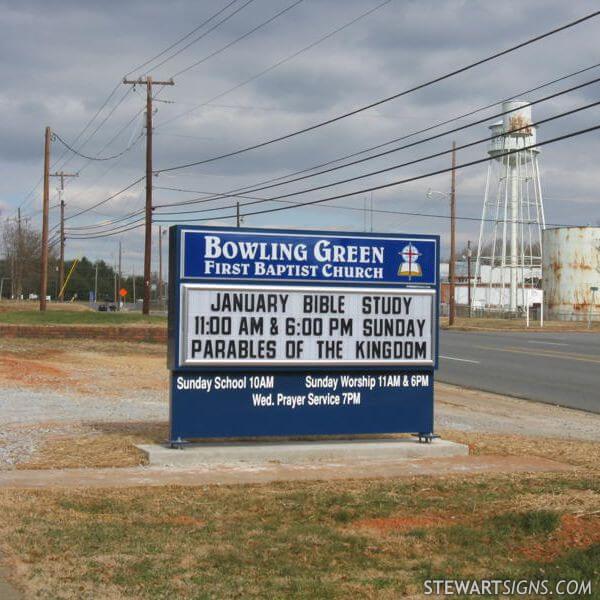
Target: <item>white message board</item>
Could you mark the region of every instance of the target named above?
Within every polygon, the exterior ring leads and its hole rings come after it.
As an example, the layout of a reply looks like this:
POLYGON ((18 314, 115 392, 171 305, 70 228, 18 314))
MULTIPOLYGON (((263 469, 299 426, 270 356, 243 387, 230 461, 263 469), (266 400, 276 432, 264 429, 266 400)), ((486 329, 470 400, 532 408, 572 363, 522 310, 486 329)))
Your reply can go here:
POLYGON ((360 288, 345 288, 213 285, 209 284, 181 284, 180 331, 180 365, 213 366, 224 365, 310 365, 329 364, 340 365, 433 365, 435 357, 435 339, 433 333, 435 318, 435 289, 418 289, 372 290, 360 288))

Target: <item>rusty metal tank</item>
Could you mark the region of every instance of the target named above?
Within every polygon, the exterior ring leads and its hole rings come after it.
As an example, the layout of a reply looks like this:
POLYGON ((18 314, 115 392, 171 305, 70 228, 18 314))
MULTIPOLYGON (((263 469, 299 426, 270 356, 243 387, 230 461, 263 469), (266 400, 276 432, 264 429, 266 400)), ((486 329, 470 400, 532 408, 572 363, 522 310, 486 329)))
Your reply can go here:
POLYGON ((543 266, 542 270, 544 301, 548 318, 564 320, 586 320, 590 318, 600 321, 600 227, 562 227, 543 230, 543 266), (599 289, 594 292, 594 287, 599 289))

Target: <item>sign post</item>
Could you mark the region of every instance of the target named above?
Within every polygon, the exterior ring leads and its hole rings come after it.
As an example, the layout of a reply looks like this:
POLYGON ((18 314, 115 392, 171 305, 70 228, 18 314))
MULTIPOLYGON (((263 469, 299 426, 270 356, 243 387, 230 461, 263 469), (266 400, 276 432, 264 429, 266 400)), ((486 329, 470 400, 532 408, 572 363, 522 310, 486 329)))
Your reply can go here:
POLYGON ((428 236, 177 226, 170 227, 169 322, 170 444, 204 438, 409 432, 429 441, 433 433, 433 377, 438 355, 439 236, 428 236))

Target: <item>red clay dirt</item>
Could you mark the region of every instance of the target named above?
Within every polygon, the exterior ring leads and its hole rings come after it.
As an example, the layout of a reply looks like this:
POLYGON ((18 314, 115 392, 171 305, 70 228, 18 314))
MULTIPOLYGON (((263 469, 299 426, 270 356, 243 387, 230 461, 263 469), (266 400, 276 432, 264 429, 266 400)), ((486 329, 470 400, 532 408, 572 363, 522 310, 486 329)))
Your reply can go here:
POLYGON ((561 517, 561 523, 557 530, 550 534, 543 542, 536 543, 530 542, 518 550, 521 554, 532 560, 543 562, 551 562, 555 560, 562 554, 572 549, 584 549, 596 543, 600 543, 600 516, 596 515, 589 516, 583 515, 582 516, 567 514, 561 517))
POLYGON ((361 519, 352 523, 352 527, 360 528, 373 529, 380 532, 395 531, 403 531, 421 528, 429 528, 448 524, 448 519, 443 519, 439 517, 429 516, 422 516, 418 517, 400 517, 378 518, 361 519))

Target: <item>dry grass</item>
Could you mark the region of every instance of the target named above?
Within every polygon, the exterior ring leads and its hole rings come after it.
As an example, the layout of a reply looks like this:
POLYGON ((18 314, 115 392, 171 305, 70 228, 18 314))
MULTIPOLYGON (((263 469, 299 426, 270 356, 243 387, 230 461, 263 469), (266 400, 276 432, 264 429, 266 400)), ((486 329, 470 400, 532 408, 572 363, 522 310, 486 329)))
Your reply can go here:
MULTIPOLYGON (((48 437, 27 462, 18 464, 18 469, 36 469, 102 467, 127 467, 144 464, 140 451, 136 448, 135 444, 162 443, 168 439, 168 423, 98 423, 80 428, 72 434, 48 437)), ((600 442, 591 442, 515 435, 441 430, 442 438, 468 445, 472 455, 536 456, 570 464, 600 474, 600 442)), ((355 440, 363 437, 394 438, 407 437, 402 435, 352 436, 355 440)), ((340 436, 326 436, 327 439, 340 439, 340 436)), ((294 438, 294 440, 315 439, 311 437, 294 438)), ((291 438, 276 438, 287 441, 291 438)))
POLYGON ((23 470, 119 467, 129 467, 147 464, 146 456, 137 448, 135 444, 164 442, 168 437, 168 427, 166 423, 145 423, 100 423, 90 429, 81 428, 72 434, 48 437, 26 462, 19 463, 16 468, 23 470))
POLYGON ((600 442, 589 442, 578 440, 571 440, 503 434, 498 434, 449 430, 442 430, 438 432, 446 439, 460 443, 468 444, 471 454, 480 455, 493 455, 536 456, 587 468, 593 471, 600 472, 600 442))
MULTIPOLYGON (((0 303, 0 312, 30 311, 35 310, 39 307, 38 301, 16 301, 2 300, 0 303)), ((95 312, 87 303, 59 303, 49 302, 47 305, 47 311, 85 312, 95 312)))
POLYGON ((126 437, 114 435, 88 435, 83 437, 73 436, 64 436, 48 439, 30 458, 27 462, 19 463, 16 468, 23 470, 85 468, 122 467, 138 466, 146 463, 143 453, 136 448, 132 439, 126 437))
POLYGON ((424 579, 442 577, 536 578, 543 567, 545 577, 599 578, 600 532, 593 514, 580 514, 583 505, 588 513, 600 510, 600 480, 579 475, 523 475, 425 479, 282 483, 270 485, 144 488, 109 490, 0 490, 0 547, 9 561, 13 578, 29 597, 52 598, 330 598, 396 598, 422 594, 424 579), (576 497, 586 498, 583 503, 571 504, 576 497))

